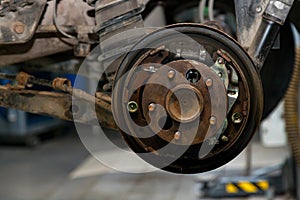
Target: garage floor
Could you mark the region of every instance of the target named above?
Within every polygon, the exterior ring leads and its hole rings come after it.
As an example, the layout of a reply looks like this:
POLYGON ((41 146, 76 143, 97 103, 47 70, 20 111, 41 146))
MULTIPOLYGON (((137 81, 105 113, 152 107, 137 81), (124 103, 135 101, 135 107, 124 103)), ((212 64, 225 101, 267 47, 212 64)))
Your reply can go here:
MULTIPOLYGON (((0 146, 0 199, 7 200, 98 200, 102 199, 107 200, 149 200, 192 200, 197 199, 198 192, 196 182, 198 179, 206 176, 219 175, 242 174, 245 167, 245 153, 243 153, 236 159, 227 165, 211 173, 190 176, 176 175, 160 172, 144 174, 128 174, 115 171, 106 167, 91 157, 80 141, 74 128, 70 128, 67 132, 51 139, 44 141, 41 145, 36 148, 30 148, 22 146, 0 146)), ((253 158, 254 168, 277 164, 284 160, 288 153, 287 148, 264 148, 255 143, 252 149, 254 153, 253 158)), ((109 149, 106 154, 114 156, 116 160, 120 159, 113 149, 109 149)), ((247 199, 266 199, 264 198, 252 197, 247 199)))

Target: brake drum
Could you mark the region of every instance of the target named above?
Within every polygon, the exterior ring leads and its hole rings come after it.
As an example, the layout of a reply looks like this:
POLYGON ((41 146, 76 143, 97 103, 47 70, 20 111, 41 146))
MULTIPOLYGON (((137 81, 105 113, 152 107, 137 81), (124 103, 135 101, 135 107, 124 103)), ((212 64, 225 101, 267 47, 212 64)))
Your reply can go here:
POLYGON ((261 119, 263 107, 263 95, 261 82, 256 68, 250 58, 234 39, 222 32, 207 26, 195 24, 178 24, 155 31, 138 42, 125 57, 117 72, 114 84, 112 109, 114 117, 123 137, 131 149, 147 162, 156 167, 173 173, 199 173, 214 169, 223 165, 235 158, 247 145, 254 134, 261 119))

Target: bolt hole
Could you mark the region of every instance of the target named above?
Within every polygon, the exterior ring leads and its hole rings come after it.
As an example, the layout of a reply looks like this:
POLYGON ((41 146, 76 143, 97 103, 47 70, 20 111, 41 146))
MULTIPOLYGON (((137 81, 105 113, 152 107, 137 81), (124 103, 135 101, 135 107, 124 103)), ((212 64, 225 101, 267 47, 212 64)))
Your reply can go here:
POLYGON ((232 116, 232 121, 236 124, 240 124, 242 122, 243 118, 242 114, 238 113, 234 113, 232 116))
POLYGON ((163 117, 159 119, 158 123, 160 127, 164 130, 168 130, 172 128, 173 124, 173 122, 171 118, 169 117, 163 117))
POLYGON ((190 69, 186 74, 186 76, 187 80, 191 83, 196 83, 201 79, 201 75, 199 71, 195 69, 190 69))

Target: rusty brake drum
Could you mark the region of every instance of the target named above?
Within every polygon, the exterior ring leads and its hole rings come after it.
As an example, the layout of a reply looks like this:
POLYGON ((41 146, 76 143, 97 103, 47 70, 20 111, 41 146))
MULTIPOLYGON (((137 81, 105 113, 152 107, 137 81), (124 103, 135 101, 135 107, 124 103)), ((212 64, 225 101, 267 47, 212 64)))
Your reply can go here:
POLYGON ((116 75, 113 92, 113 100, 112 107, 114 118, 125 140, 131 149, 143 159, 155 167, 168 171, 178 173, 199 173, 214 169, 223 165, 235 158, 246 146, 254 134, 261 119, 263 106, 263 95, 261 82, 257 71, 252 61, 242 47, 233 39, 224 33, 213 28, 197 24, 177 24, 155 31, 138 42, 125 57, 116 75))

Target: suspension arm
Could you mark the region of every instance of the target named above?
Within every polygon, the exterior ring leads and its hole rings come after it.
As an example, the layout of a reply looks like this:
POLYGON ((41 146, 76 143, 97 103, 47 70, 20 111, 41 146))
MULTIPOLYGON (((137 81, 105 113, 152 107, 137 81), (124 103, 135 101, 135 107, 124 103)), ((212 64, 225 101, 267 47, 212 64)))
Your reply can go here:
POLYGON ((80 123, 95 125, 100 122, 103 127, 112 129, 116 129, 116 126, 114 122, 113 117, 111 113, 110 104, 106 101, 96 98, 94 103, 82 98, 66 93, 56 92, 38 91, 23 89, 13 88, 5 86, 0 86, 0 106, 10 108, 21 110, 32 113, 36 114, 45 115, 69 121, 72 121, 80 123))

